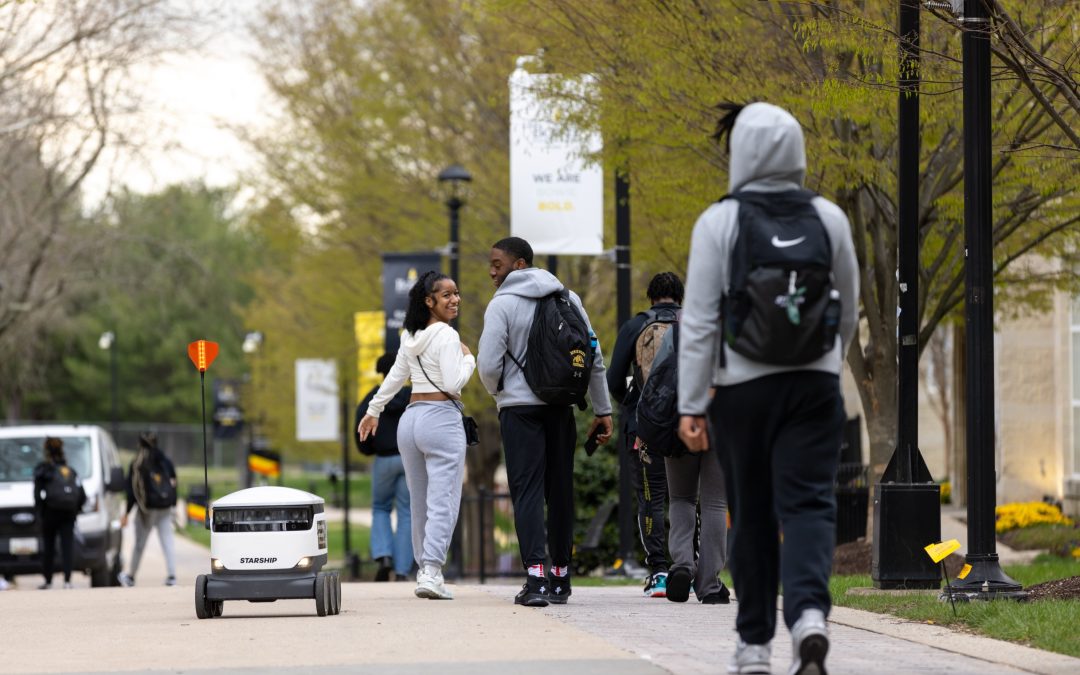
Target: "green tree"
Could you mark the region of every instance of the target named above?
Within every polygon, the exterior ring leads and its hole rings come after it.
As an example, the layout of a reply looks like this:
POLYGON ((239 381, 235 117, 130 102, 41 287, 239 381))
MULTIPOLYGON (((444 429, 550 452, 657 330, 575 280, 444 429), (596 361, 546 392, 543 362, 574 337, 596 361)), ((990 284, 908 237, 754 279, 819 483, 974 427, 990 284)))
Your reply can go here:
POLYGON ((194 422, 200 419, 198 378, 187 356, 187 344, 200 338, 218 342, 222 350, 207 378, 240 378, 247 368, 240 350, 244 332, 238 312, 253 296, 245 277, 259 258, 259 242, 229 213, 233 192, 195 184, 171 187, 152 195, 124 193, 117 197, 102 228, 114 243, 99 261, 100 281, 69 310, 73 317, 53 339, 61 349, 62 358, 49 373, 49 384, 37 402, 61 419, 103 420, 110 416, 109 354, 98 347, 99 336, 105 331, 115 332, 120 391, 119 412, 121 421, 194 422))
MULTIPOLYGON (((849 351, 848 362, 857 382, 870 433, 872 466, 879 474, 893 451, 896 434, 896 116, 898 53, 895 32, 897 2, 865 0, 847 8, 840 3, 657 2, 628 5, 611 0, 580 3, 569 0, 493 0, 487 5, 513 26, 531 26, 545 48, 544 65, 557 72, 591 72, 601 88, 588 114, 572 122, 598 125, 610 141, 604 159, 629 166, 634 199, 634 236, 643 259, 683 269, 691 227, 698 213, 725 190, 726 170, 723 151, 709 141, 719 100, 768 100, 790 109, 806 129, 809 163, 808 186, 839 203, 851 220, 862 275, 860 344, 849 351)), ((1046 106, 1040 106, 1029 84, 1001 69, 994 81, 994 235, 999 304, 1007 307, 1040 302, 1053 287, 1076 282, 1070 265, 1033 266, 1033 256, 1054 261, 1068 258, 1080 233, 1075 156, 1055 148, 1064 145, 1064 133, 1046 106)), ((921 345, 961 305, 963 289, 962 147, 959 32, 944 22, 923 22, 922 187, 920 199, 921 268, 920 293, 921 345)), ((1049 63, 1070 64, 1079 7, 1074 3, 1004 3, 1032 34, 1047 29, 1059 38, 1031 43, 1049 63)))

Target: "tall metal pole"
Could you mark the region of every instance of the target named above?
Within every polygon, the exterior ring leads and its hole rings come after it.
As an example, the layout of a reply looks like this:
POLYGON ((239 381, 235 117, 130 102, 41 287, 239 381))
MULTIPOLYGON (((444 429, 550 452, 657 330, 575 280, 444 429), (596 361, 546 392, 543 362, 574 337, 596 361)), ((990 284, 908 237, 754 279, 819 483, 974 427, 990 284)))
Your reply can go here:
POLYGON ((899 284, 898 404, 898 482, 911 483, 917 473, 915 462, 918 452, 918 401, 919 317, 918 313, 919 255, 919 159, 921 143, 919 124, 920 107, 919 96, 920 75, 919 62, 920 0, 901 0, 899 20, 901 47, 900 95, 898 105, 898 132, 900 141, 898 151, 898 250, 899 284))
MULTIPOLYGON (((461 282, 459 275, 460 209, 464 202, 458 196, 451 196, 446 203, 449 213, 450 238, 449 249, 450 276, 461 290, 461 282)), ((454 318, 451 322, 451 326, 456 330, 458 326, 458 318, 454 318)))
MULTIPOLYGON (((630 319, 631 313, 630 291, 631 277, 630 183, 628 173, 623 169, 615 172, 616 279, 617 307, 617 324, 619 328, 630 319)), ((619 454, 619 505, 618 509, 619 541, 619 557, 624 561, 630 560, 636 547, 636 506, 631 479, 630 463, 632 459, 628 446, 628 439, 622 438, 624 425, 620 424, 620 438, 617 446, 619 454)))
POLYGON ((994 410, 993 244, 991 118, 990 23, 982 0, 965 0, 962 20, 963 79, 965 249, 965 274, 966 382, 967 410, 966 429, 968 497, 968 548, 966 560, 973 567, 965 579, 954 582, 953 587, 985 598, 1023 596, 1022 587, 1001 570, 996 550, 995 529, 996 488, 994 410))
POLYGON ((900 61, 898 109, 898 187, 897 252, 899 291, 897 401, 898 427, 896 449, 879 482, 874 485, 874 513, 871 575, 876 588, 940 588, 940 574, 921 549, 940 540, 940 488, 933 480, 918 448, 919 258, 920 57, 919 48, 920 22, 920 0, 900 0, 898 22, 900 61))
POLYGON ((119 447, 118 425, 119 427, 118 398, 118 374, 117 351, 117 341, 116 342, 115 332, 110 348, 110 377, 111 399, 111 418, 112 436, 114 441, 119 447))

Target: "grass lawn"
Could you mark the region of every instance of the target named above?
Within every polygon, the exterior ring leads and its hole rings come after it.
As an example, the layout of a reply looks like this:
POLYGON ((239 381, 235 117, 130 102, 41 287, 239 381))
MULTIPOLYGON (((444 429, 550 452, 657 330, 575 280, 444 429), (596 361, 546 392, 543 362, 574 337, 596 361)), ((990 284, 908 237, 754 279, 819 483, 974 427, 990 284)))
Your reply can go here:
MULTIPOLYGON (((955 617, 948 601, 940 601, 936 595, 901 595, 857 596, 846 593, 850 588, 868 588, 873 586, 870 576, 866 575, 834 576, 831 581, 832 598, 835 605, 894 615, 914 621, 937 624, 1080 658, 1080 600, 1041 600, 1037 602, 1006 601, 957 603, 955 617)), ((1047 581, 1080 575, 1080 562, 1042 554, 1030 565, 1005 566, 1005 572, 1025 587, 1047 581)))

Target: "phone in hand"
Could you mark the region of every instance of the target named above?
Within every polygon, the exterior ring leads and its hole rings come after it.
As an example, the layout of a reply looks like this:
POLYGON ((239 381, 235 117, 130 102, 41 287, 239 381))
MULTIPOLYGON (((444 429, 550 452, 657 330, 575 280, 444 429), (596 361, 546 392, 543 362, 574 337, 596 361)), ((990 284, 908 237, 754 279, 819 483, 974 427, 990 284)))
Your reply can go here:
POLYGON ((592 456, 595 452, 599 444, 599 437, 603 432, 603 426, 598 426, 588 437, 584 445, 584 449, 587 455, 588 456, 592 456))

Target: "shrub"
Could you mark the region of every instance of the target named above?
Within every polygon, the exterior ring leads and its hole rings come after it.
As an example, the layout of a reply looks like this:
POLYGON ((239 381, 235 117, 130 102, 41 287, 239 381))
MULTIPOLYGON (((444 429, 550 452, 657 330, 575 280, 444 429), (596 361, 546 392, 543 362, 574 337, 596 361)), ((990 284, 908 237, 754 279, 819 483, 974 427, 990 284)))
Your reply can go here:
POLYGON ((1012 530, 1041 524, 1062 525, 1073 525, 1073 521, 1063 515, 1061 510, 1058 506, 1041 502, 1028 502, 1026 503, 1011 503, 998 506, 996 510, 996 532, 1000 534, 1012 530))

